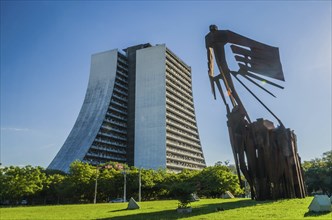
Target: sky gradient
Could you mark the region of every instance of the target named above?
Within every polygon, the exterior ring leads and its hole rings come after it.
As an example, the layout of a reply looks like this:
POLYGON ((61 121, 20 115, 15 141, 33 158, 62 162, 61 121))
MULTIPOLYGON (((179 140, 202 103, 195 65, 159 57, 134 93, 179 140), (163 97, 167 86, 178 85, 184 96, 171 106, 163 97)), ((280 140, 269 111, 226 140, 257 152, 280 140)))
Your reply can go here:
MULTIPOLYGON (((143 1, 100 1, 96 2, 64 1, 1 1, 1 152, 1 164, 6 165, 38 165, 47 167, 61 147, 73 126, 83 103, 89 76, 91 54, 116 48, 123 49, 133 45, 144 43, 159 44, 164 43, 192 68, 192 74, 194 101, 201 143, 207 164, 212 165, 218 161, 233 160, 226 123, 226 111, 221 99, 213 100, 207 75, 207 62, 204 38, 208 32, 210 24, 216 24, 221 29, 227 29, 269 45, 279 47, 280 55, 286 82, 282 83, 284 90, 271 89, 278 98, 274 98, 251 86, 254 91, 263 101, 281 120, 285 126, 290 128, 297 133, 299 153, 303 160, 310 160, 331 149, 331 1, 235 1, 183 1, 179 2, 143 1)), ((235 85, 252 119, 263 118, 275 121, 272 116, 239 85, 235 85)), ((229 56, 230 64, 233 58, 229 56)))

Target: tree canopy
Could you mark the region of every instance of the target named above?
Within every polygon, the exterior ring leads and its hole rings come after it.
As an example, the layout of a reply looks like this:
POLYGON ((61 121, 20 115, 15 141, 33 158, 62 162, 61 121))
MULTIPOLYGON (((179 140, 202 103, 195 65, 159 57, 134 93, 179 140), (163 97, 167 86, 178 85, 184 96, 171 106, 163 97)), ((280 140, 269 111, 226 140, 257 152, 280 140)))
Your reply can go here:
POLYGON ((172 198, 176 199, 181 196, 182 188, 190 193, 194 192, 200 196, 209 197, 217 197, 226 191, 230 191, 235 194, 241 194, 242 192, 237 181, 237 177, 225 166, 220 164, 213 167, 208 167, 200 171, 196 171, 184 170, 180 173, 172 173, 162 169, 157 170, 145 169, 138 170, 136 167, 129 167, 123 164, 112 162, 97 167, 78 161, 71 163, 69 174, 51 170, 46 170, 40 167, 34 167, 30 166, 22 167, 13 167, 15 166, 1 168, 0 177, 1 182, 0 189, 1 203, 19 204, 22 199, 27 200, 31 204, 82 203, 89 203, 93 202, 95 190, 96 179, 97 177, 97 202, 106 202, 111 199, 123 197, 124 183, 124 170, 126 174, 127 185, 126 185, 127 198, 133 197, 138 199, 139 173, 141 174, 141 182, 142 200, 151 200, 172 198))

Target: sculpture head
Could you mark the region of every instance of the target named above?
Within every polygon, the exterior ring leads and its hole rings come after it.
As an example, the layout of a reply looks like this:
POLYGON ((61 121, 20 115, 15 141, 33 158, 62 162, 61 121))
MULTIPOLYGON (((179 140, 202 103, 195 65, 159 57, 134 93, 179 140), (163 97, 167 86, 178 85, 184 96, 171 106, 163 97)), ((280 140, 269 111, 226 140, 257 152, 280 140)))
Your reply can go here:
POLYGON ((218 29, 219 28, 215 25, 213 24, 209 26, 209 30, 212 32, 213 31, 217 31, 218 29))

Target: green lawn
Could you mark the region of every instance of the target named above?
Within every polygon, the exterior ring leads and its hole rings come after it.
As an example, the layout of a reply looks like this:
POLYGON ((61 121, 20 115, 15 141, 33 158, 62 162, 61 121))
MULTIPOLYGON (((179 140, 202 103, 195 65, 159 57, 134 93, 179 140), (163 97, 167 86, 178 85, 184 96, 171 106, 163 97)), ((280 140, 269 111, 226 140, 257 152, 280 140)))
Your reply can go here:
POLYGON ((142 209, 137 210, 126 210, 127 204, 120 203, 116 204, 100 204, 68 205, 46 206, 3 208, 0 209, 1 215, 1 219, 31 219, 36 220, 40 219, 44 220, 53 219, 95 219, 104 220, 108 219, 123 220, 140 220, 154 219, 158 220, 167 219, 197 219, 201 220, 220 219, 285 219, 332 219, 332 213, 315 214, 308 212, 308 207, 313 197, 303 199, 280 200, 275 202, 271 201, 258 202, 246 199, 202 199, 201 201, 192 203, 193 212, 189 214, 180 214, 176 212, 177 205, 177 201, 173 200, 163 201, 152 201, 139 203, 142 209), (223 208, 225 211, 217 211, 216 208, 223 208))

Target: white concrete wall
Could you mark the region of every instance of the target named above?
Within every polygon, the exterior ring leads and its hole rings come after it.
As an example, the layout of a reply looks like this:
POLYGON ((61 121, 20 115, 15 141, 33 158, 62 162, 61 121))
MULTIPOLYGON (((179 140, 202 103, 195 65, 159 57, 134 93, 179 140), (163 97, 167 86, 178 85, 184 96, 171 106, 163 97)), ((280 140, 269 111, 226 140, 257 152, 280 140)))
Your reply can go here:
POLYGON ((134 165, 137 167, 156 169, 161 168, 166 168, 166 87, 166 49, 165 45, 160 45, 143 49, 137 51, 136 60, 136 76, 135 119, 135 138, 134 161, 134 165))
POLYGON ((118 51, 116 50, 112 50, 92 55, 91 61, 91 65, 89 82, 84 102, 81 109, 78 117, 73 128, 64 144, 56 156, 51 163, 48 168, 60 170, 67 172, 69 171, 69 165, 76 160, 82 160, 88 151, 103 121, 109 105, 114 85, 116 72, 118 51))

